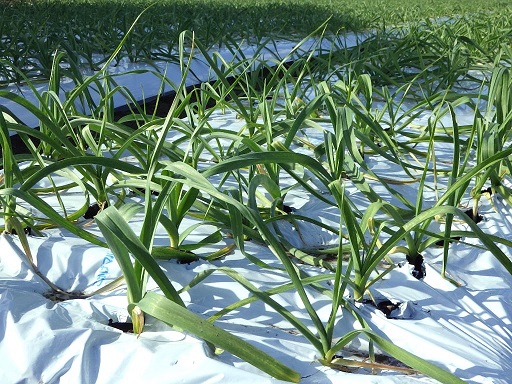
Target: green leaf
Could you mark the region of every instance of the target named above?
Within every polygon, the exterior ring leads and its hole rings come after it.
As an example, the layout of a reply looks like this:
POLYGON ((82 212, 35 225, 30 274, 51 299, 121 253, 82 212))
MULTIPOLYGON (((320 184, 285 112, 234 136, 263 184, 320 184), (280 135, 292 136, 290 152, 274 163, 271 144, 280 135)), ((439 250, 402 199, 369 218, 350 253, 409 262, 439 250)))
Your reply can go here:
POLYGON ((274 358, 263 352, 252 345, 224 330, 210 323, 206 320, 159 294, 148 292, 144 298, 137 304, 144 312, 170 325, 176 326, 221 348, 239 357, 245 361, 267 373, 277 379, 298 383, 300 380, 300 374, 289 368, 274 358))
POLYGON ((414 355, 400 347, 397 346, 390 341, 378 335, 374 332, 369 330, 361 330, 365 334, 387 353, 416 370, 444 384, 463 384, 465 382, 459 378, 434 364, 429 362, 414 355))
MULTIPOLYGON (((184 306, 183 302, 170 281, 148 250, 142 243, 133 231, 129 225, 119 213, 115 207, 111 206, 99 213, 96 217, 96 221, 108 244, 117 258, 116 251, 123 261, 126 257, 126 253, 128 250, 149 274, 168 298, 172 299, 180 305, 184 306)), ((142 282, 138 281, 141 288, 143 286, 142 282)))

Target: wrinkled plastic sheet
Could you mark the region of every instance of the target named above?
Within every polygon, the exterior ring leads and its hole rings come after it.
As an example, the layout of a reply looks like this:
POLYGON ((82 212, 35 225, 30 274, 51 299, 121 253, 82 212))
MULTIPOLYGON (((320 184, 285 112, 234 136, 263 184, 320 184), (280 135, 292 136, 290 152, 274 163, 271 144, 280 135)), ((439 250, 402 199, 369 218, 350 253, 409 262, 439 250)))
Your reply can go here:
POLYGON ((30 270, 24 261, 25 256, 9 236, 1 235, 0 240, 1 257, 0 272, 0 363, 3 383, 111 383, 134 382, 171 383, 237 383, 251 381, 268 383, 277 381, 230 366, 215 359, 205 343, 193 337, 168 329, 150 318, 147 330, 139 336, 121 331, 107 325, 110 318, 116 321, 127 321, 126 297, 122 295, 103 296, 86 299, 55 302, 45 297, 49 289, 30 270))

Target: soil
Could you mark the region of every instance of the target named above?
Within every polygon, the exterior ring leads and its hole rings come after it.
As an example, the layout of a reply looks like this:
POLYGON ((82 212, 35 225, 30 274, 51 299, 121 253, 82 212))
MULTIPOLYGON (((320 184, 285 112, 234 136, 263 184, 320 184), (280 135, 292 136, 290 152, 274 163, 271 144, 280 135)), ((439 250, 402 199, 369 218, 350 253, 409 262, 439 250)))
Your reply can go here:
POLYGON ((418 254, 413 258, 408 255, 407 254, 406 258, 409 264, 414 266, 414 268, 412 272, 412 274, 417 280, 424 278, 426 275, 426 271, 424 263, 424 259, 422 255, 418 254))
POLYGON ((52 290, 42 295, 46 298, 52 301, 57 302, 61 302, 65 301, 78 299, 82 299, 86 298, 86 295, 82 292, 63 292, 65 291, 57 292, 52 290))
POLYGON ((377 308, 386 315, 387 318, 391 318, 391 313, 396 309, 398 309, 401 303, 394 303, 389 300, 385 300, 377 304, 377 308))
POLYGON ((286 213, 291 214, 289 213, 293 213, 294 209, 291 207, 287 205, 283 205, 283 209, 282 210, 286 213))
POLYGON ((392 319, 391 314, 394 310, 399 308, 402 303, 399 302, 395 303, 387 299, 376 303, 374 301, 369 299, 365 299, 362 303, 367 304, 377 308, 379 310, 389 319, 392 319))
POLYGON ((98 203, 95 203, 89 206, 86 212, 83 217, 86 219, 93 219, 100 211, 108 206, 108 202, 104 202, 103 204, 103 208, 102 209, 98 203))
POLYGON ((133 333, 133 325, 132 323, 122 322, 115 322, 111 319, 109 319, 108 326, 115 328, 122 331, 126 333, 133 333))
MULTIPOLYGON (((24 227, 23 229, 25 234, 29 236, 33 235, 32 234, 32 228, 30 227, 24 227)), ((17 235, 17 233, 15 229, 14 228, 11 230, 11 234, 13 235, 17 235)))
POLYGON ((450 240, 441 239, 434 244, 439 247, 444 247, 444 246, 447 241, 450 243, 457 242, 463 239, 459 236, 454 236, 450 238, 450 240))
POLYGON ((478 224, 479 223, 484 219, 483 216, 477 213, 475 218, 473 213, 473 209, 471 208, 467 210, 464 213, 469 216, 471 220, 478 224))

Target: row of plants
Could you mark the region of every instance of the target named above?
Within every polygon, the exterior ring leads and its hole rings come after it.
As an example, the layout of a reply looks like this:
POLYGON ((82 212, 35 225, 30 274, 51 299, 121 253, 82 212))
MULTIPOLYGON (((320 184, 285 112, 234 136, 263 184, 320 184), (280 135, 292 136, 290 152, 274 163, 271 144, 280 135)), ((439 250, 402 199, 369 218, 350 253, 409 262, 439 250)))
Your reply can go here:
POLYGON ((14 68, 22 68, 29 79, 33 81, 49 79, 55 53, 65 51, 68 65, 78 63, 88 70, 99 70, 123 38, 127 36, 113 63, 118 64, 124 61, 150 63, 155 60, 178 62, 177 48, 180 33, 185 30, 193 31, 206 46, 234 46, 242 41, 261 43, 262 39, 269 37, 282 39, 301 38, 309 34, 329 16, 326 32, 335 34, 341 31, 383 30, 389 26, 448 15, 457 15, 461 17, 479 10, 485 18, 490 11, 494 20, 491 29, 510 29, 510 22, 507 10, 510 5, 500 0, 483 1, 474 0, 461 3, 457 1, 429 1, 410 0, 405 4, 399 0, 377 1, 325 0, 321 1, 301 0, 276 1, 268 0, 251 1, 241 0, 220 1, 216 0, 167 0, 153 3, 147 0, 115 1, 91 0, 0 0, 0 86, 25 81, 14 68), (139 24, 126 36, 127 32, 136 16, 150 5, 139 24))
MULTIPOLYGON (((38 92, 29 76, 21 68, 16 72, 38 98, 36 104, 10 91, 0 89, 0 98, 14 101, 39 120, 39 130, 25 126, 20 118, 1 106, 0 125, 3 171, 0 194, 6 233, 16 233, 31 265, 55 293, 73 297, 41 274, 30 253, 28 226, 34 235, 44 235, 44 229, 59 226, 94 244, 111 249, 121 269, 127 289, 128 307, 136 334, 142 332, 147 315, 198 336, 216 346, 238 356, 276 378, 297 382, 301 376, 280 362, 212 324, 222 316, 258 299, 281 315, 317 349, 321 363, 336 368, 338 353, 361 334, 369 340, 370 356, 374 356, 375 346, 420 372, 446 383, 463 382, 449 373, 395 345, 367 325, 356 304, 364 301, 373 285, 398 265, 388 256, 401 253, 412 266, 414 275, 421 279, 424 254, 439 241, 444 249, 443 275, 448 278, 450 243, 478 237, 480 247, 489 250, 511 274, 512 263, 500 246, 512 246, 509 240, 486 234, 476 223, 480 198, 493 192, 512 204, 508 179, 510 172, 511 77, 508 32, 480 18, 452 21, 444 23, 422 22, 407 29, 393 28, 376 33, 354 48, 345 48, 334 38, 331 50, 297 55, 299 48, 274 63, 238 55, 229 63, 189 31, 179 34, 177 58, 182 74, 181 84, 172 84, 158 72, 152 72, 162 85, 173 87, 176 94, 164 116, 156 116, 115 81, 107 70, 131 37, 128 32, 97 73, 86 77, 64 51, 53 55, 47 92, 38 92), (233 246, 205 255, 202 250, 229 237, 249 261, 263 268, 273 269, 245 249, 246 241, 262 242, 270 248, 290 281, 265 292, 220 260, 233 246), (250 298, 235 303, 206 320, 188 310, 180 295, 217 273, 225 274, 250 291, 250 298), (281 232, 281 222, 302 223, 336 234, 341 242, 329 249, 296 248, 281 232), (288 192, 301 189, 339 212, 339 225, 327 225, 316 217, 304 216, 286 205, 288 192), (202 260, 214 266, 198 275, 180 291, 160 266, 161 260, 202 260), (208 62, 216 78, 191 90, 184 85, 193 56, 199 54, 208 62), (275 296, 292 290, 298 294, 309 318, 306 323, 280 304, 275 296), (243 129, 213 128, 211 118, 216 112, 233 110, 243 123, 243 129), (400 170, 401 179, 388 179, 371 170, 367 158, 379 158, 400 170), (313 307, 307 292, 318 291, 331 299, 331 314, 323 320, 313 307), (80 209, 70 211, 64 194, 71 188, 82 189, 85 201, 80 209), (93 203, 98 208, 94 220, 104 237, 98 237, 80 220, 93 203), (116 94, 124 95, 132 112, 117 118, 112 102, 116 94), (186 237, 203 224, 217 228, 200 242, 191 243, 186 237), (353 316, 360 326, 341 334, 335 322, 342 316, 353 316), (435 162, 439 145, 449 145, 454 154, 450 164, 435 162), (464 106, 474 110, 473 124, 459 125, 456 111, 464 106), (62 100, 58 98, 63 77, 71 77, 76 87, 62 100), (28 151, 15 155, 9 132, 17 132, 28 151), (418 191, 415 201, 400 192, 401 183, 414 183, 418 191), (154 245, 157 228, 164 228, 170 240, 167 246, 154 245), (136 234, 129 224, 139 213, 144 216, 141 232, 136 234), (321 132, 324 141, 314 144, 307 136, 309 128, 321 132), (308 275, 301 267, 302 262, 322 267, 316 275, 308 275), (146 291, 149 277, 158 284, 159 293, 146 291), (435 190, 436 201, 424 201, 424 190, 435 190), (56 196, 59 206, 50 206, 43 198, 49 194, 56 196), (470 212, 459 208, 468 197, 474 202, 470 212), (197 224, 183 230, 184 218, 195 218, 197 224), (427 124, 415 126, 417 118, 429 114, 427 124), (69 181, 63 184, 55 182, 56 175, 69 181), (38 187, 42 180, 51 185, 47 188, 38 187), (451 224, 462 220, 466 227, 451 224)), ((324 25, 313 34, 327 38, 324 25)), ((100 292, 119 284, 117 280, 100 292)))

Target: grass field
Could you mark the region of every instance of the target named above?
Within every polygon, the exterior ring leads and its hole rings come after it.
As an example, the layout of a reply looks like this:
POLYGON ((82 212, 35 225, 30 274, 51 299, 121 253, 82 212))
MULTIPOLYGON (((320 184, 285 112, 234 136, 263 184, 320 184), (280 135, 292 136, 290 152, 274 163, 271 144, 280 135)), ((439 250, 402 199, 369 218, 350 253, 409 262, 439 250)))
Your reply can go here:
MULTIPOLYGON (((331 33, 383 28, 393 25, 443 16, 456 17, 467 15, 494 13, 496 27, 510 28, 509 14, 511 7, 509 2, 496 0, 448 1, 391 0, 387 1, 355 1, 341 0, 331 1, 295 0, 283 1, 261 0, 255 1, 231 0, 165 1, 157 3, 145 13, 126 42, 120 56, 135 61, 159 59, 172 61, 181 31, 190 30, 206 45, 224 44, 245 39, 256 41, 269 36, 277 38, 303 37, 315 30, 329 18, 326 30, 331 33)), ((11 71, 10 65, 21 68, 33 78, 48 77, 53 55, 56 50, 65 51, 71 59, 83 61, 94 70, 103 62, 94 54, 107 55, 114 51, 139 13, 153 2, 144 0, 123 1, 87 0, 31 0, 1 0, 0 19, 0 83, 20 81, 20 77, 11 71)))

